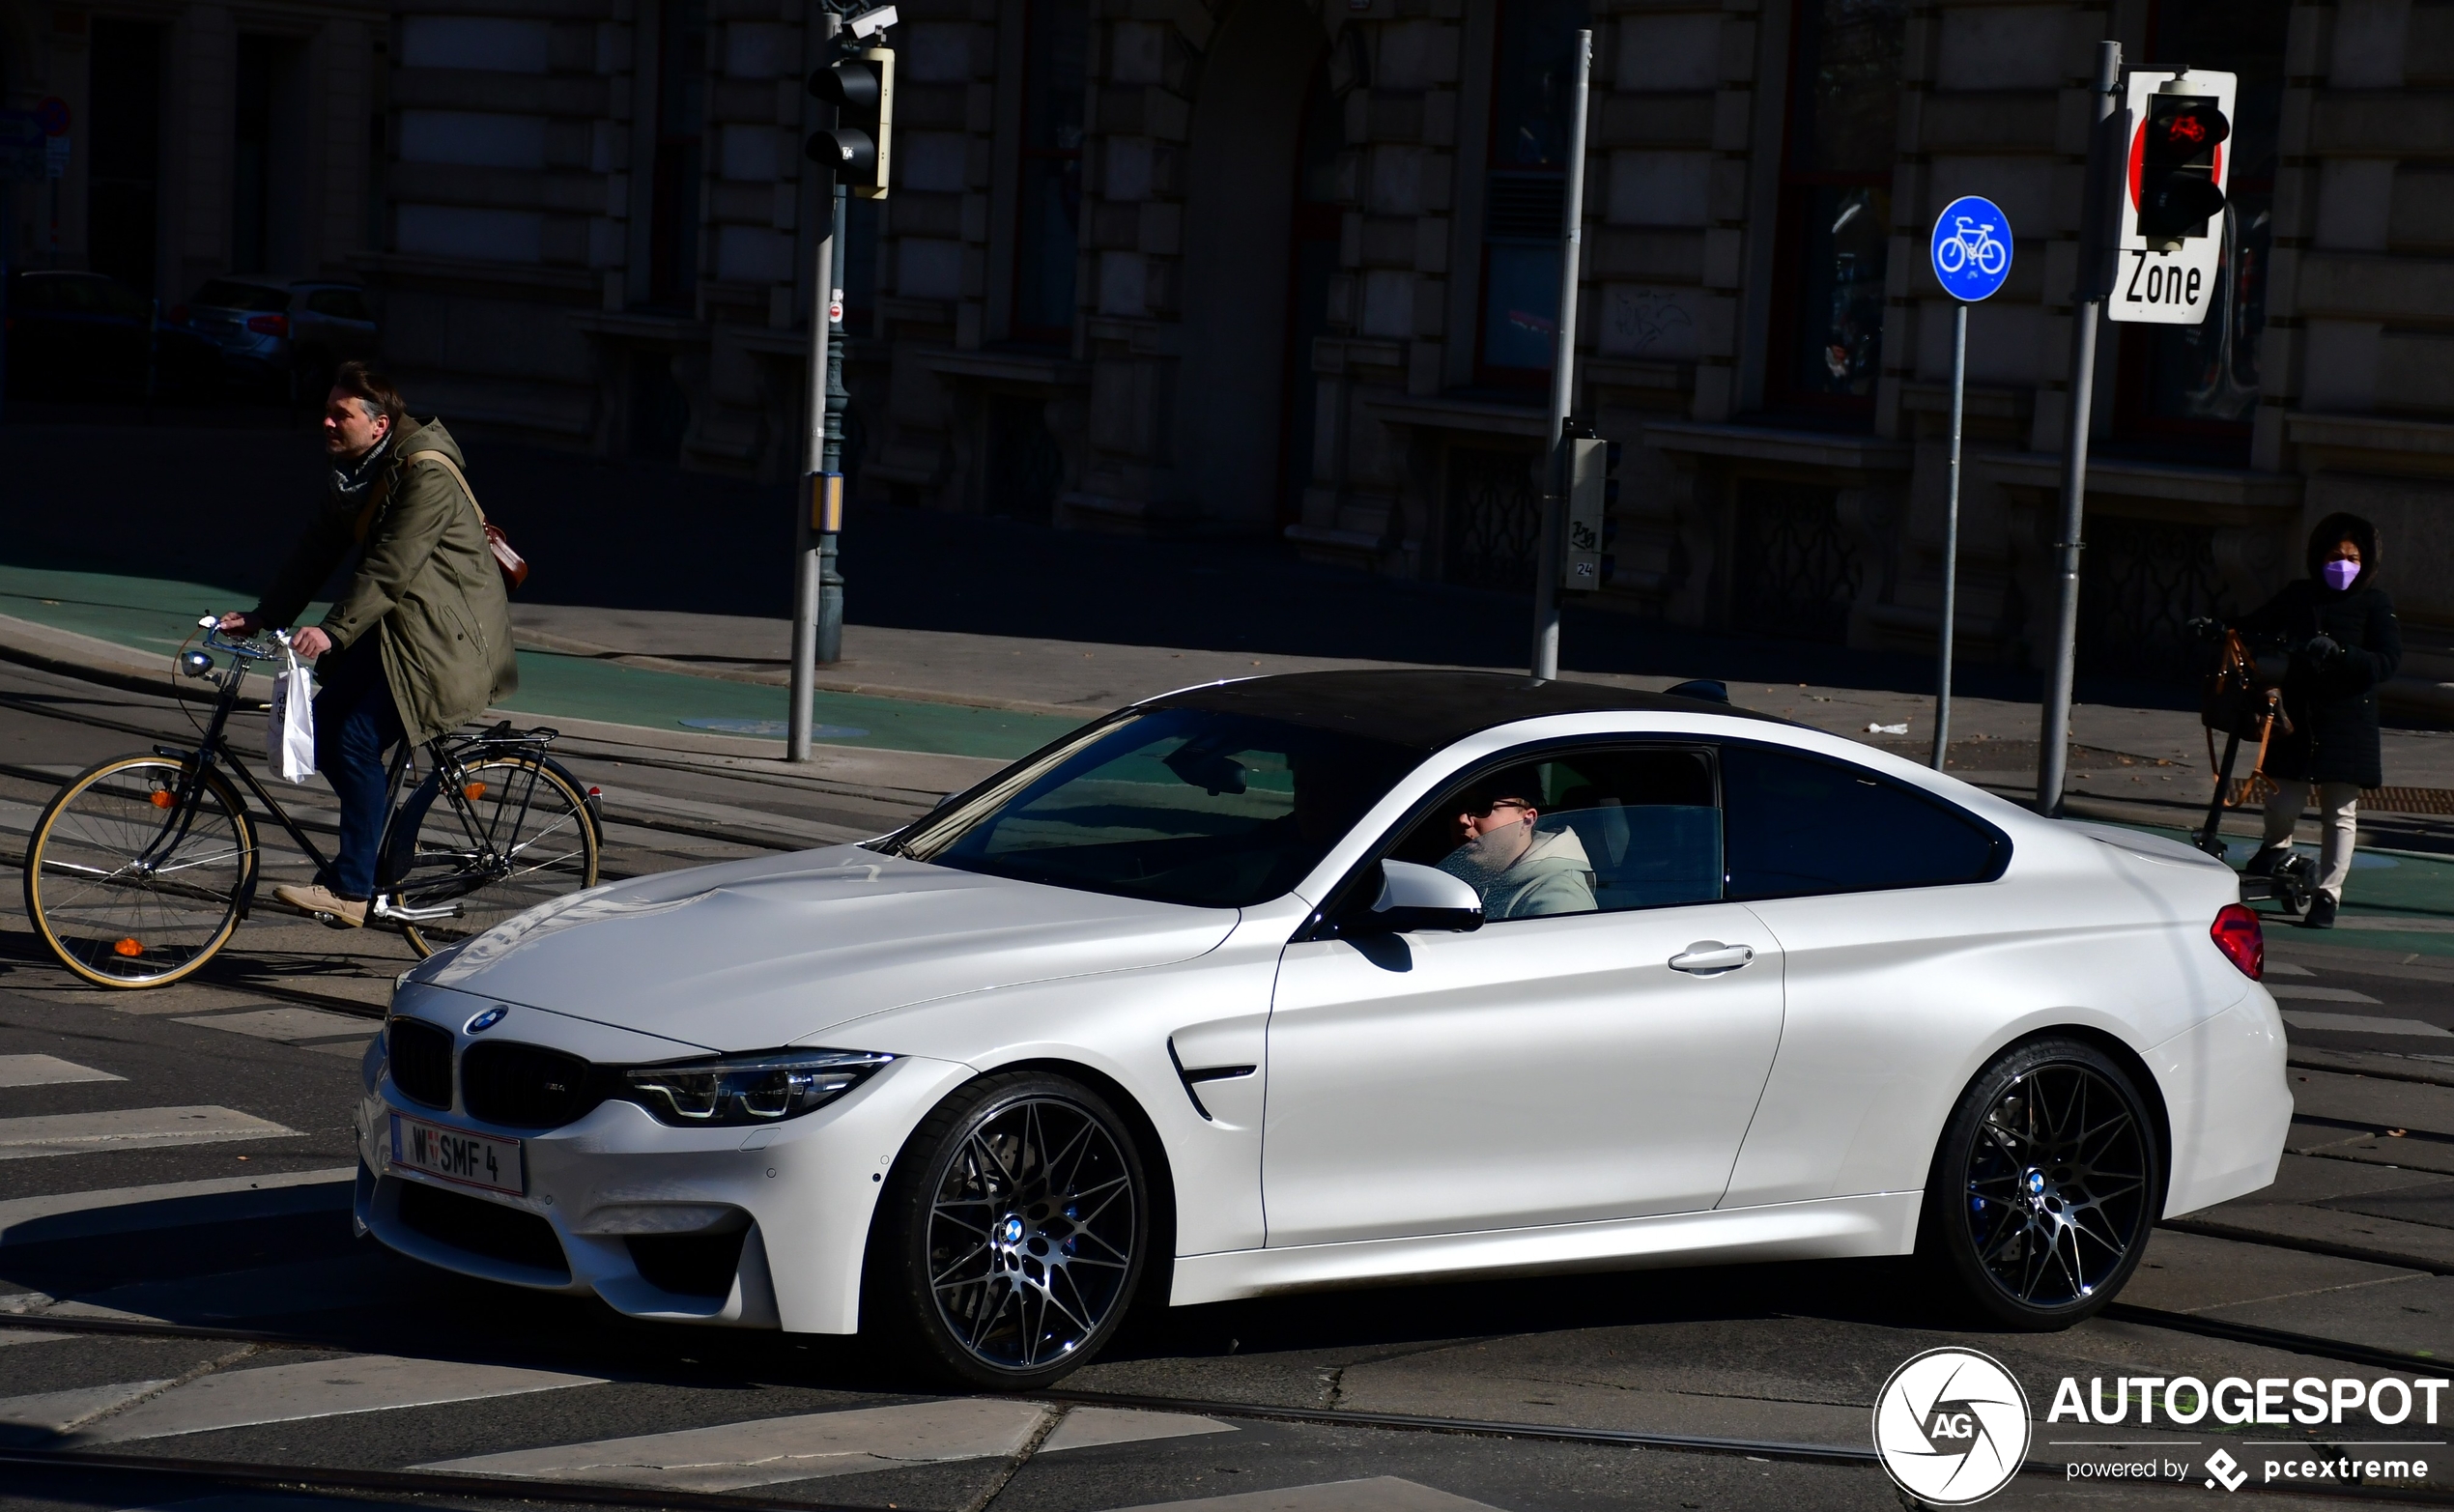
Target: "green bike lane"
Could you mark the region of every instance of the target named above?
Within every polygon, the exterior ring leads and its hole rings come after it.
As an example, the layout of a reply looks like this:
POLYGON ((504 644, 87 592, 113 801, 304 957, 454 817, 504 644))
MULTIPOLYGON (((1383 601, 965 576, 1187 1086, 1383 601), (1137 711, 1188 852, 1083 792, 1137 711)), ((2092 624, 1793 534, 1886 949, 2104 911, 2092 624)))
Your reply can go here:
MULTIPOLYGON (((539 719, 581 719, 663 730, 699 729, 781 741, 789 699, 785 689, 648 670, 579 656, 522 649, 522 687, 501 706, 539 719)), ((168 662, 207 610, 244 602, 241 591, 197 583, 91 572, 0 565, 0 614, 92 637, 168 662)), ((813 721, 822 744, 1000 758, 1019 756, 1077 727, 1065 717, 822 691, 813 697, 813 721)), ((2300 940, 2399 953, 2454 957, 2454 858, 2367 851, 2358 854, 2346 890, 2344 921, 2332 932, 2302 931, 2269 904, 2269 927, 2300 940)), ((2132 825, 2186 841, 2182 828, 2132 825)), ((2248 841, 2234 840, 2235 864, 2246 859, 2248 841)))
MULTIPOLYGON (((782 741, 790 705, 786 689, 648 670, 587 657, 522 648, 517 652, 522 686, 499 705, 507 711, 543 718, 581 719, 664 730, 695 730, 782 741)), ((207 611, 244 605, 249 594, 198 583, 93 572, 0 565, 0 614, 104 641, 161 660, 167 675, 171 655, 196 633, 196 622, 207 611)), ((1078 727, 1080 722, 1058 716, 820 691, 812 700, 815 738, 822 744, 996 758, 1017 757, 1078 727)), ((321 605, 302 616, 311 623, 321 605)))

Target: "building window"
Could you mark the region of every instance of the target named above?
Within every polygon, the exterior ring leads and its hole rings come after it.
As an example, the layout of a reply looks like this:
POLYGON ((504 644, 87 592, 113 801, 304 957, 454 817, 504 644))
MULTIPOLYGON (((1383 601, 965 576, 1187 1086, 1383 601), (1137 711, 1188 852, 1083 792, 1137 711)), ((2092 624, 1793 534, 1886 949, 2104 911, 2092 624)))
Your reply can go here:
POLYGON ((2214 462, 2246 462, 2251 421, 2260 392, 2260 346, 2265 321, 2285 40, 2290 0, 2157 0, 2150 21, 2149 68, 2191 67, 2238 74, 2233 138, 2223 150, 2233 155, 2222 230, 2226 245, 2206 319, 2197 327, 2127 325, 2121 337, 2117 414, 2124 438, 2181 447, 2214 462))
POLYGON ((1014 339, 1070 346, 1072 340, 1081 193, 1087 27, 1086 0, 1030 0, 1025 21, 1025 53, 1012 333, 1014 339))
POLYGON ((1908 0, 1799 0, 1792 41, 1791 74, 1781 161, 1772 338, 1766 391, 1770 406, 1870 422, 1879 364, 1902 53, 1908 0))
POLYGON ((1337 273, 1342 215, 1339 188, 1339 160, 1344 144, 1342 109, 1332 88, 1325 55, 1315 63, 1299 131, 1291 226, 1286 337, 1282 358, 1280 442, 1281 474, 1279 524, 1299 520, 1304 494, 1311 481, 1318 426, 1318 381, 1312 367, 1317 341, 1328 332, 1327 309, 1330 287, 1337 273))
POLYGON ((1543 385, 1555 364, 1576 32, 1592 24, 1585 0, 1500 0, 1493 74, 1491 130, 1485 197, 1481 309, 1477 352, 1477 381, 1504 387, 1543 385))
POLYGON ((707 0, 664 0, 658 9, 656 129, 651 186, 648 298, 652 306, 688 312, 695 310, 699 267, 700 207, 706 100, 707 0))

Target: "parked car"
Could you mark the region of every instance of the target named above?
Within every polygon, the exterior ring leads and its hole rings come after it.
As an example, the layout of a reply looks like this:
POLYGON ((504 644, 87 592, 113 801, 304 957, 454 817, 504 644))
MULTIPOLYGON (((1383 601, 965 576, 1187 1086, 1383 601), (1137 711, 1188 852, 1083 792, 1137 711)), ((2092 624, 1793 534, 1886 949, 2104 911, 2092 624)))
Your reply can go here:
POLYGON ((292 280, 238 275, 208 280, 175 314, 182 323, 216 346, 229 376, 245 386, 274 389, 291 398, 319 399, 340 361, 376 356, 378 328, 361 287, 328 280, 292 280))
POLYGON ((35 270, 10 274, 5 293, 8 393, 18 398, 144 397, 150 382, 157 397, 189 396, 211 387, 217 366, 217 355, 210 345, 169 321, 156 322, 153 300, 104 274, 86 271, 35 270))
POLYGON ((408 972, 363 1070, 357 1220, 399 1252, 475 1277, 596 1298, 639 1319, 880 1335, 946 1378, 985 1388, 1041 1385, 1093 1357, 1133 1302, 1181 1305, 1375 1281, 1921 1253, 1945 1291, 2008 1327, 2062 1328, 2103 1308, 2133 1273, 2154 1223, 2269 1184, 2293 1113, 2259 926, 2230 868, 2177 842, 2116 826, 2048 820, 1959 781, 1838 736, 1706 699, 1490 673, 1368 670, 1258 678, 1171 693, 1082 728, 878 841, 620 881, 532 909, 408 972))

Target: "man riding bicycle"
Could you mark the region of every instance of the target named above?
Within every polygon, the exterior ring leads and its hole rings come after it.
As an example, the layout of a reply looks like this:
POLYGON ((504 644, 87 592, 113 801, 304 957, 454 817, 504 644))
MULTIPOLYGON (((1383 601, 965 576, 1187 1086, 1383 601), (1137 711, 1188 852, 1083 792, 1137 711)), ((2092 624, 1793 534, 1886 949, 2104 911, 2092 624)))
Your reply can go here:
POLYGON ((334 864, 312 886, 276 886, 279 900, 344 927, 364 925, 375 888, 387 805, 385 751, 403 739, 420 743, 455 728, 518 686, 506 592, 476 504, 460 474, 462 453, 439 420, 421 423, 408 416, 398 391, 367 364, 352 361, 337 370, 322 424, 331 468, 327 496, 288 560, 253 611, 222 615, 222 628, 239 633, 290 626, 322 583, 355 549, 357 557, 348 585, 319 625, 299 629, 291 642, 300 657, 318 660, 320 690, 314 703, 317 761, 340 801, 339 842, 334 864))

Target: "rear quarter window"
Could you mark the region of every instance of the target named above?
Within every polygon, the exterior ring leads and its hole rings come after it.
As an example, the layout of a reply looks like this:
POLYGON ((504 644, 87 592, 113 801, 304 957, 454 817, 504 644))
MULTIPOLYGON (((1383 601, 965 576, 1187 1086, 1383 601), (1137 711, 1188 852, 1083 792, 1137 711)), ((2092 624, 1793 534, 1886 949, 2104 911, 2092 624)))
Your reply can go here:
POLYGON ((1721 752, 1726 898, 1737 900, 1940 886, 1994 880, 2008 864, 2012 842, 1999 830, 1941 799, 1847 762, 1769 747, 1729 743, 1721 752))

